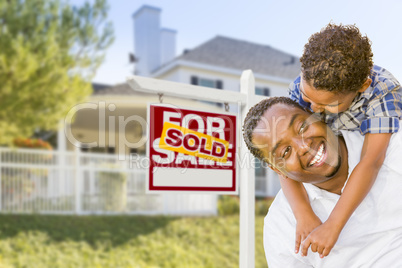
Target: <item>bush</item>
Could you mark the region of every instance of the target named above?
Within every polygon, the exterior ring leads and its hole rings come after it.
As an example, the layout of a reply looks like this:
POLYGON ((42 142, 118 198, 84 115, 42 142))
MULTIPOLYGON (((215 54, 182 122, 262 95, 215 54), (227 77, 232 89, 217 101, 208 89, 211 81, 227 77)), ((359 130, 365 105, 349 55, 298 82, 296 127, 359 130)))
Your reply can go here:
MULTIPOLYGON (((0 268, 73 268, 77 267, 84 268, 158 268, 224 268, 238 267, 239 235, 239 215, 220 217, 197 217, 145 216, 64 216, 0 214, 0 228, 1 232, 0 247, 0 268)), ((263 246, 263 217, 258 216, 255 222, 255 268, 267 268, 263 246)))
POLYGON ((240 205, 239 200, 240 199, 236 196, 232 196, 225 195, 221 196, 220 195, 218 202, 218 214, 223 216, 230 215, 239 214, 240 205))
MULTIPOLYGON (((220 196, 218 202, 218 214, 223 216, 226 215, 232 215, 239 214, 240 208, 240 199, 236 196, 230 196, 224 195, 226 196, 220 196)), ((257 198, 255 201, 255 215, 265 216, 266 215, 271 204, 273 200, 273 198, 257 198)))
POLYGON ((13 145, 20 148, 30 148, 39 149, 52 150, 52 146, 47 142, 40 139, 21 138, 17 138, 13 140, 13 145))
POLYGON ((273 200, 273 198, 265 198, 261 199, 257 199, 255 203, 255 215, 265 216, 267 213, 271 204, 272 204, 273 200))

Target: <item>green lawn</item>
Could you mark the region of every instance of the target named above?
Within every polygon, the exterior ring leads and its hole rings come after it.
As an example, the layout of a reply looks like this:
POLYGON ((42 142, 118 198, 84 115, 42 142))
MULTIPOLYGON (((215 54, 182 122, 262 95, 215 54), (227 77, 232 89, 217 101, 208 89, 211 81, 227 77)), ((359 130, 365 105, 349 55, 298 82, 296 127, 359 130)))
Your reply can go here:
MULTIPOLYGON (((62 267, 111 267, 115 268, 120 267, 216 267, 220 268, 233 267, 238 267, 239 229, 239 215, 234 215, 211 217, 169 217, 157 216, 153 217, 139 216, 79 216, 9 215, 0 215, 0 268, 11 267, 49 267, 53 268, 62 267)), ((262 238, 263 216, 256 216, 256 267, 267 267, 262 244, 262 238)))

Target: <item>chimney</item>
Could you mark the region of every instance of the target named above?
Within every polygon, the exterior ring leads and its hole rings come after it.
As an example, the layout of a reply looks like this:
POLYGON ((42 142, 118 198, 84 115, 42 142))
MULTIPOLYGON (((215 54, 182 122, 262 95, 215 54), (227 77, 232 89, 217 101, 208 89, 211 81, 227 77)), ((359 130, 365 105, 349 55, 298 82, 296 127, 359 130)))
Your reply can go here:
POLYGON ((161 50, 160 15, 161 9, 151 6, 145 5, 133 14, 134 24, 134 36, 135 54, 138 60, 135 73, 138 75, 149 76, 153 70, 157 69, 161 64, 161 50))
POLYGON ((176 31, 174 30, 164 28, 162 29, 161 30, 161 65, 162 65, 168 62, 174 58, 176 54, 176 31))

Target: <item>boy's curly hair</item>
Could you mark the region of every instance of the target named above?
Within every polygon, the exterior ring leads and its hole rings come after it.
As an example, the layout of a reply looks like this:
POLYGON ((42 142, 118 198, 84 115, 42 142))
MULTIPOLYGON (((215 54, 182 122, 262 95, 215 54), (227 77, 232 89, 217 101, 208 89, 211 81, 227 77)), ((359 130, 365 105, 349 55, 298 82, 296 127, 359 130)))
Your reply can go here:
POLYGON ((279 103, 287 105, 293 107, 299 108, 304 111, 304 108, 294 101, 287 97, 270 97, 261 101, 252 107, 248 112, 244 120, 243 129, 243 138, 249 150, 256 158, 269 164, 268 159, 265 158, 262 151, 258 147, 253 144, 252 139, 253 133, 256 127, 264 113, 269 110, 272 106, 279 103))
POLYGON ((358 28, 354 25, 335 25, 330 23, 319 32, 312 35, 304 48, 304 53, 300 59, 303 78, 309 85, 321 90, 332 91, 338 93, 345 93, 358 91, 367 79, 373 64, 372 58, 371 43, 367 36, 362 36, 358 28))

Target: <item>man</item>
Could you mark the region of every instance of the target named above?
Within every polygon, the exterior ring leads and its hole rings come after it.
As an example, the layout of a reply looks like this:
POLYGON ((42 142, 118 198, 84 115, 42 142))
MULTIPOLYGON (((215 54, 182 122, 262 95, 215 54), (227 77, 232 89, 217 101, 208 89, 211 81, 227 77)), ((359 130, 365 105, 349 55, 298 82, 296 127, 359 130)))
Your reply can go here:
MULTIPOLYGON (((402 267, 402 204, 399 200, 402 193, 402 165, 400 159, 402 155, 402 132, 392 135, 384 163, 378 174, 378 178, 367 196, 353 214, 342 231, 337 242, 328 256, 322 259, 315 252, 323 251, 308 236, 302 244, 302 252, 306 257, 294 252, 295 227, 296 222, 291 209, 282 191, 278 193, 265 219, 264 232, 264 245, 269 268, 282 267, 402 267)), ((326 220, 337 202, 349 175, 359 161, 364 139, 358 132, 342 131, 343 137, 338 137, 325 125, 288 98, 278 97, 264 100, 251 109, 246 117, 244 125, 244 139, 251 152, 258 158, 268 163, 273 170, 290 179, 304 183, 312 208, 322 222, 326 220)))

